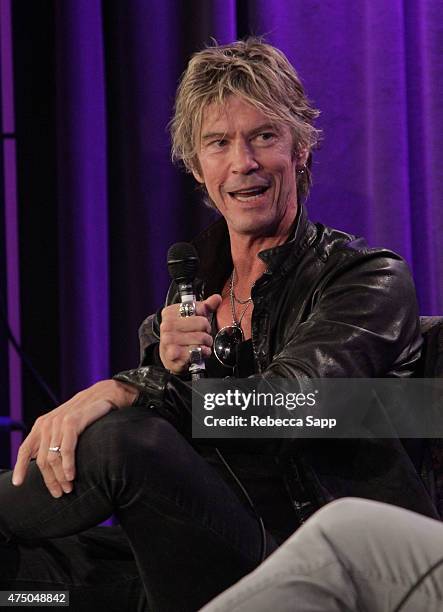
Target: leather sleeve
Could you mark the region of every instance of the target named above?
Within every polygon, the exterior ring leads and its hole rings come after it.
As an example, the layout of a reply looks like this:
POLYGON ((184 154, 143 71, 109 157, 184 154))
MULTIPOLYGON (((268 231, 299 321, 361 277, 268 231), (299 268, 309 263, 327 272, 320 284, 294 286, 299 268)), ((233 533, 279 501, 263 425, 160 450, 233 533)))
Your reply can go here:
POLYGON ((161 368, 162 364, 159 355, 159 328, 161 320, 160 310, 145 319, 140 326, 138 331, 140 351, 140 361, 139 366, 155 365, 161 368))
MULTIPOLYGON (((185 435, 189 435, 190 419, 188 415, 191 411, 192 397, 192 387, 186 379, 172 374, 163 366, 159 354, 159 349, 161 309, 143 321, 139 329, 140 353, 140 363, 138 368, 120 372, 113 376, 114 379, 132 385, 140 391, 133 404, 146 409, 154 410, 161 416, 170 422, 185 435)), ((168 299, 174 299, 169 290, 168 299)))
POLYGON ((409 376, 420 355, 421 339, 415 288, 407 264, 393 253, 368 250, 364 253, 351 251, 338 266, 333 256, 328 263, 328 271, 312 296, 312 309, 305 322, 288 326, 287 340, 275 356, 263 375, 288 378, 307 377, 360 377, 409 376))
POLYGON ((132 370, 122 371, 112 377, 116 380, 131 385, 138 389, 139 393, 133 404, 142 408, 153 410, 172 424, 185 435, 190 435, 190 419, 192 400, 192 388, 191 383, 173 375, 163 367, 149 366, 144 366, 132 370))

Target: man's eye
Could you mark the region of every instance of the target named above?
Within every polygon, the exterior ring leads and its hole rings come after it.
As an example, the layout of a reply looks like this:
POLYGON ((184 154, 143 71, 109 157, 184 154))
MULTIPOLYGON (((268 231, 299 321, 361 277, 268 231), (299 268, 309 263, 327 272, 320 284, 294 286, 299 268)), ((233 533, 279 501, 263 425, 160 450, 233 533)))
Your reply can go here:
POLYGON ((258 134, 256 138, 257 138, 259 142, 268 142, 275 138, 275 134, 271 132, 264 132, 259 134, 258 134))
POLYGON ((209 143, 210 146, 216 148, 222 148, 227 145, 227 140, 225 139, 217 139, 219 140, 215 140, 209 143))

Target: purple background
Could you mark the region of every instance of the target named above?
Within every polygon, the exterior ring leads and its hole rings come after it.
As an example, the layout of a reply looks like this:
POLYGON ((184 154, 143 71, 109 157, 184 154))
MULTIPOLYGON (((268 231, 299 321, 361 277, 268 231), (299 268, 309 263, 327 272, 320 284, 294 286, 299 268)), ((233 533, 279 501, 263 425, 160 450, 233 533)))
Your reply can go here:
MULTIPOLYGON (((190 54, 215 37, 222 44, 250 33, 264 35, 287 54, 301 76, 311 100, 322 112, 318 125, 324 130, 324 142, 314 157, 314 185, 308 203, 311 218, 367 237, 371 244, 390 247, 404 256, 413 268, 422 314, 443 314, 443 173, 440 160, 443 149, 443 3, 439 0, 344 0, 214 1, 142 0, 65 0, 56 2, 14 3, 12 29, 14 36, 14 75, 17 125, 19 233, 20 246, 22 341, 36 364, 64 398, 110 373, 137 364, 137 327, 145 316, 162 304, 168 283, 165 258, 170 243, 189 239, 210 221, 212 214, 201 205, 191 178, 170 164, 167 126, 177 82, 190 54)), ((25 413, 29 417, 48 407, 25 375, 25 413)), ((4 267, 12 255, 3 248, 4 267)), ((7 278, 5 292, 17 279, 7 278)), ((6 341, 0 334, 0 352, 6 341)))

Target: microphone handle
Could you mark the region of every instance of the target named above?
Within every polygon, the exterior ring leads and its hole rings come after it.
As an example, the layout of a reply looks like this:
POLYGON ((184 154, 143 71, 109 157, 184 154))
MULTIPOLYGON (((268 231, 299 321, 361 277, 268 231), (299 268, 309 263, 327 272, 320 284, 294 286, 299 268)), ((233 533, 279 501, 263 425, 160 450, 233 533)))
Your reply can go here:
MULTIPOLYGON (((193 282, 186 281, 178 282, 178 289, 181 300, 181 303, 196 303, 196 297, 194 293, 194 289, 193 282)), ((190 363, 188 370, 191 375, 192 381, 205 377, 205 363, 202 357, 199 361, 194 361, 190 363)))

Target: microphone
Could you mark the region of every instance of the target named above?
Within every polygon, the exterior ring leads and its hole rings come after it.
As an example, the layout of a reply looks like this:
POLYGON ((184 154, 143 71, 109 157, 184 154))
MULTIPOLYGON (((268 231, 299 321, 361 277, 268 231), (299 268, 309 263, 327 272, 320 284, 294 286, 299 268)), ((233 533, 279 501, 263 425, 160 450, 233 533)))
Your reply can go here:
MULTIPOLYGON (((197 274, 199 267, 199 258, 196 250, 192 244, 181 242, 173 245, 169 248, 167 256, 167 264, 169 273, 171 277, 175 282, 180 296, 181 303, 180 312, 181 316, 195 316, 195 303, 196 299, 194 287, 194 280, 197 274)), ((191 359, 189 369, 193 381, 197 380, 205 375, 205 364, 198 346, 190 350, 191 359)))

